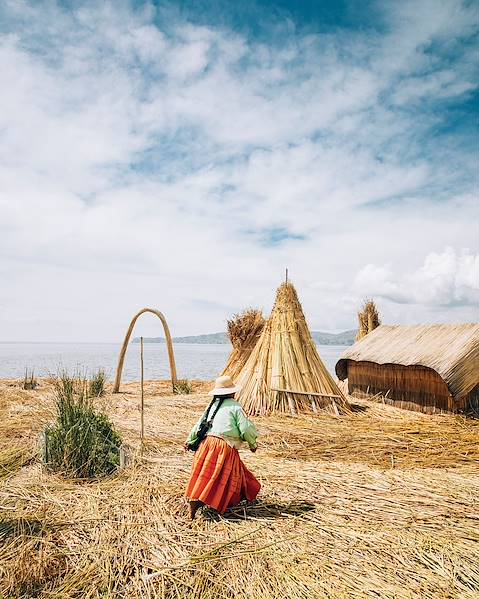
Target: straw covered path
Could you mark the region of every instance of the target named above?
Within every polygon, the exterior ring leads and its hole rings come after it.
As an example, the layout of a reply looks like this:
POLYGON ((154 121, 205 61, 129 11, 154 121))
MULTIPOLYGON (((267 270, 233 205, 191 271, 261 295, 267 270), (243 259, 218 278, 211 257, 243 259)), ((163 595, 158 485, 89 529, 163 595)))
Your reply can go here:
MULTIPOLYGON (((165 383, 148 383, 145 418, 147 435, 145 455, 115 477, 91 483, 75 483, 43 472, 34 454, 38 435, 51 413, 50 386, 44 380, 37 391, 23 391, 5 381, 0 384, 0 597, 89 598, 282 598, 479 598, 479 422, 452 416, 429 416, 362 401, 352 414, 339 419, 332 416, 255 418, 262 437, 258 453, 241 452, 245 461, 264 485, 257 505, 239 507, 222 519, 205 511, 191 524, 187 519, 183 494, 192 458, 181 449, 188 430, 207 403, 205 384, 196 383, 193 396, 171 396, 165 383)), ((127 441, 137 448, 139 425, 139 384, 125 384, 121 395, 108 395, 102 403, 127 441)))

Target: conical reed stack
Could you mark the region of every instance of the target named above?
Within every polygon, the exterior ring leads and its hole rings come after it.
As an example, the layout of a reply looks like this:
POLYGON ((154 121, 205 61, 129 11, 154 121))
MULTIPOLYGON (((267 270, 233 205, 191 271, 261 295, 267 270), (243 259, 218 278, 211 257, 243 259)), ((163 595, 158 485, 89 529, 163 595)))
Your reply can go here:
POLYGON ((320 358, 306 322, 295 288, 290 282, 285 282, 278 289, 274 307, 257 343, 236 381, 241 390, 236 396, 249 414, 264 415, 278 413, 311 413, 323 408, 338 414, 348 410, 348 402, 320 358))

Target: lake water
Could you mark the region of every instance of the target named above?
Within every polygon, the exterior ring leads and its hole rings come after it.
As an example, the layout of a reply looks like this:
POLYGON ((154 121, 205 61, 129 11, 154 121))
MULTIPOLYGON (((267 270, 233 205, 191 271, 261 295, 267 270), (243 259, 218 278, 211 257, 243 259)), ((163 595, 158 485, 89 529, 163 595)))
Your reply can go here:
MULTIPOLYGON (((66 369, 70 372, 80 370, 89 374, 100 368, 104 369, 110 379, 114 378, 120 345, 113 343, 0 343, 0 378, 22 378, 26 368, 34 370, 36 376, 45 376, 56 374, 59 370, 66 369)), ((224 367, 231 349, 229 345, 185 344, 177 344, 174 348, 178 374, 179 378, 210 380, 218 376, 224 367)), ((145 379, 164 379, 169 377, 169 370, 166 346, 162 344, 144 344, 145 379)), ((125 360, 122 381, 140 380, 140 344, 130 344, 125 360)), ((320 355, 332 374, 334 374, 334 366, 345 346, 318 346, 320 355)))

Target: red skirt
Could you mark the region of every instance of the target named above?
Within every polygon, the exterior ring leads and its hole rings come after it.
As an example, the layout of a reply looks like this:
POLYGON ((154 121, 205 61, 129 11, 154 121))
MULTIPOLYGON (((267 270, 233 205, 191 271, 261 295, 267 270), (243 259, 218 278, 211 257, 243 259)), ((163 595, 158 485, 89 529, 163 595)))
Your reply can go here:
POLYGON ((246 467, 241 460, 237 449, 229 446, 222 438, 211 436, 207 436, 195 453, 190 479, 186 491, 186 496, 191 500, 198 500, 216 510, 221 514, 244 499, 253 502, 261 487, 260 483, 246 467))

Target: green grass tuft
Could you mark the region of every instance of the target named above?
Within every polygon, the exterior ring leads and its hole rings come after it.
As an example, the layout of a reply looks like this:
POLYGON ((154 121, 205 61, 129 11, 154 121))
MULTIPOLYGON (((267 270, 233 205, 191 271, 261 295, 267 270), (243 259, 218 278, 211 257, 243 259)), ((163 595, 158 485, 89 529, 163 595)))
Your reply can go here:
POLYGON ((38 386, 38 382, 34 374, 34 370, 29 371, 26 367, 23 380, 19 382, 20 387, 25 390, 35 390, 38 386))
POLYGON ((44 460, 48 468, 75 478, 90 478, 110 474, 119 467, 121 439, 106 415, 95 410, 91 393, 91 381, 80 377, 70 377, 65 371, 55 381, 54 386, 57 415, 55 423, 45 429, 44 460))
POLYGON ((89 382, 89 393, 91 397, 102 397, 105 393, 105 387, 107 379, 105 371, 103 369, 99 369, 89 382))
POLYGON ((185 394, 191 394, 193 390, 190 381, 187 379, 179 379, 181 380, 177 380, 175 386, 174 384, 173 390, 174 394, 182 395, 185 394))

